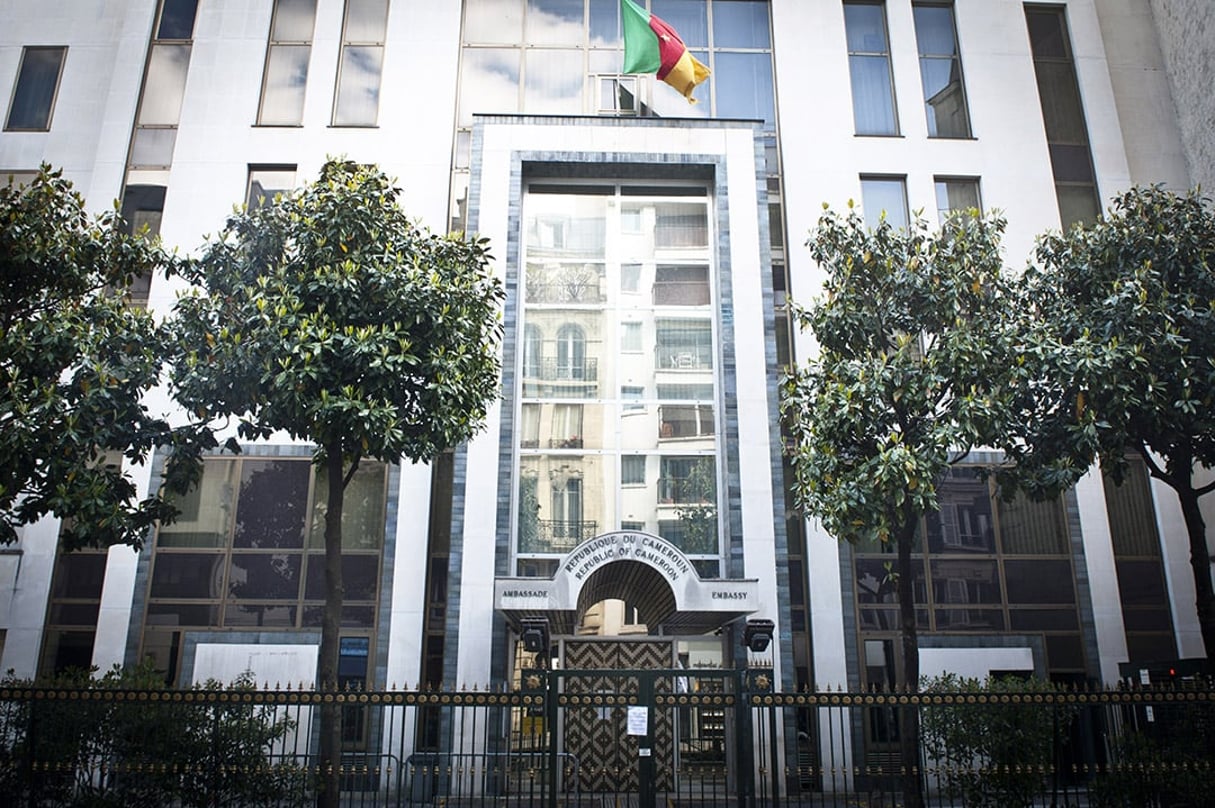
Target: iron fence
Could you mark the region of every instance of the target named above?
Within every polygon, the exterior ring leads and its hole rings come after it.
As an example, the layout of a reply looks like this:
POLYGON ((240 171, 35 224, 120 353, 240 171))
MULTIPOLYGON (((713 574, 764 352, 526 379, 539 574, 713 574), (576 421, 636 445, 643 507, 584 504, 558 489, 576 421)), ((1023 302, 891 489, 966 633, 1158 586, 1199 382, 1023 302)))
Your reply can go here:
POLYGON ((763 676, 745 672, 638 671, 610 674, 601 670, 573 684, 580 672, 537 672, 517 690, 326 692, 274 689, 178 690, 0 685, 0 794, 13 806, 298 806, 315 800, 318 706, 338 702, 349 730, 340 770, 344 805, 492 808, 728 808, 903 805, 896 750, 898 709, 919 709, 924 730, 919 778, 929 806, 1207 806, 1215 754, 1215 687, 1205 681, 1171 687, 986 693, 772 692, 763 676), (872 730, 893 725, 896 738, 872 730))

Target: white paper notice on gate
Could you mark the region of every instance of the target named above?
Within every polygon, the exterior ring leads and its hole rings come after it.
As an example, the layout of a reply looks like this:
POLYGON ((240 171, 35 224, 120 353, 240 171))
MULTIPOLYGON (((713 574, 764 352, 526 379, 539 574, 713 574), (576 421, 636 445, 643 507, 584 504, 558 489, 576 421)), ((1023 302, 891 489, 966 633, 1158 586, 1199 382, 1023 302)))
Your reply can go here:
POLYGON ((627 717, 627 734, 631 736, 645 736, 648 731, 648 708, 645 706, 634 706, 628 706, 627 717))

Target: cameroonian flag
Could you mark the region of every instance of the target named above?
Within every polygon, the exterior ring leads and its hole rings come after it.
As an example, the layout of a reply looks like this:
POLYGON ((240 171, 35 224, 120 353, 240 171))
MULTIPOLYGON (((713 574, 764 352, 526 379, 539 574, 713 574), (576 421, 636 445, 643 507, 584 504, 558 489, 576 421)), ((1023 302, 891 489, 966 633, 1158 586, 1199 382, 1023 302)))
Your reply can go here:
POLYGON ((679 36, 667 23, 638 6, 631 0, 621 0, 624 41, 624 64, 622 72, 626 74, 653 73, 683 94, 691 104, 697 101, 692 96, 692 91, 710 75, 709 69, 692 56, 679 36))

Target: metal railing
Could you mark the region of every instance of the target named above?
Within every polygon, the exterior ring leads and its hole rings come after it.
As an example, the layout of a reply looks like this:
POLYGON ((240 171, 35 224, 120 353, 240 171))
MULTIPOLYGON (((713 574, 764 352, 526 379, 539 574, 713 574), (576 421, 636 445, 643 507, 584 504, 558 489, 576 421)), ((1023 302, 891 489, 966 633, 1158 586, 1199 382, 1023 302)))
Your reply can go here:
POLYGON ((316 757, 318 706, 328 701, 343 705, 344 719, 367 727, 359 743, 346 749, 339 766, 344 805, 547 808, 616 804, 746 808, 901 805, 905 781, 889 734, 876 739, 870 729, 903 709, 918 709, 924 731, 918 778, 928 806, 1198 806, 1206 803, 1215 769, 1215 686, 1204 680, 1169 687, 986 693, 773 692, 763 676, 741 671, 623 671, 618 673, 562 671, 559 676, 541 673, 515 692, 477 690, 338 692, 275 689, 123 689, 0 684, 0 792, 9 806, 298 806, 314 801, 320 764, 316 757), (634 711, 641 710, 648 735, 632 735, 634 711), (568 752, 575 733, 585 733, 582 756, 568 752))

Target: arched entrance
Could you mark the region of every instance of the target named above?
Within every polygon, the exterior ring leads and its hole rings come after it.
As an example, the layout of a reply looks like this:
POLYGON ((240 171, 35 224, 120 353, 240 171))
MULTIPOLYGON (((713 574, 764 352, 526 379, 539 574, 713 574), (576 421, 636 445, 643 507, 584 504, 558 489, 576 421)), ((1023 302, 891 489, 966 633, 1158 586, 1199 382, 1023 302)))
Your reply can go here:
POLYGON ((525 619, 546 619, 552 636, 573 636, 581 611, 606 597, 636 602, 647 615, 648 634, 666 636, 707 634, 756 612, 760 605, 758 579, 701 579, 692 560, 670 542, 646 532, 615 531, 584 540, 562 557, 552 578, 506 577, 495 579, 495 607, 516 630, 525 619))
POLYGON ((544 717, 544 744, 557 744, 564 762, 563 776, 582 793, 638 794, 677 793, 690 788, 689 782, 726 784, 730 699, 736 678, 723 669, 722 629, 745 618, 760 607, 757 580, 701 579, 692 561, 670 542, 650 534, 620 530, 585 540, 563 557, 553 578, 513 578, 496 580, 496 607, 521 637, 525 627, 542 627, 547 638, 530 646, 541 650, 520 663, 542 668, 553 666, 542 678, 555 682, 556 700, 544 717), (645 633, 612 637, 579 635, 578 631, 591 607, 611 599, 625 602, 645 633), (717 648, 716 664, 691 656, 687 649, 698 641, 717 648))

